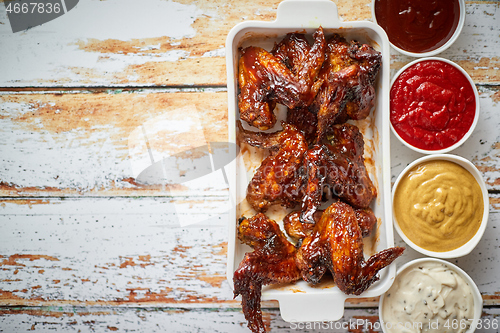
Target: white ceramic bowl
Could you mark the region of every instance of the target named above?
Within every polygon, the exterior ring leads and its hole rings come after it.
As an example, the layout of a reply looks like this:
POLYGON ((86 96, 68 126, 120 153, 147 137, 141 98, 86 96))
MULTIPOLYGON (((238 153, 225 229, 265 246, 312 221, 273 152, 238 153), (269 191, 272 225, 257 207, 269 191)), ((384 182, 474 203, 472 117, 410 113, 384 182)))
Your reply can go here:
MULTIPOLYGON (((441 259, 433 258, 419 258, 406 263, 398 269, 395 281, 400 277, 401 273, 407 269, 424 263, 433 262, 447 265, 451 269, 457 273, 468 283, 471 288, 474 299, 474 315, 472 319, 472 323, 466 333, 470 333, 474 332, 482 314, 483 302, 481 294, 477 286, 470 276, 458 266, 447 261, 441 259)), ((386 292, 380 297, 379 304, 379 318, 381 325, 382 331, 385 333, 389 333, 387 325, 383 317, 384 303, 386 292)))
POLYGON ((463 144, 470 136, 473 132, 477 124, 479 118, 480 108, 479 97, 477 89, 472 79, 468 73, 461 67, 455 63, 447 59, 442 58, 438 57, 430 57, 428 58, 423 58, 415 60, 409 63, 399 70, 393 78, 392 78, 390 91, 392 91, 393 84, 402 73, 408 68, 420 62, 432 60, 441 61, 451 65, 460 71, 466 78, 469 82, 472 88, 474 95, 476 108, 475 109, 475 114, 473 122, 470 127, 467 133, 458 141, 454 144, 448 147, 442 149, 436 150, 429 150, 418 148, 410 144, 402 138, 397 132, 393 126, 391 121, 391 127, 392 131, 397 138, 406 146, 411 149, 417 152, 424 154, 441 154, 449 152, 457 148, 463 144))
POLYGON ((437 160, 441 160, 453 162, 461 166, 471 173, 479 185, 482 193, 484 208, 483 215, 480 226, 475 235, 466 243, 460 247, 450 251, 442 252, 430 251, 419 246, 407 237, 401 229, 397 220, 396 216, 393 211, 394 226, 401 238, 413 249, 425 255, 440 258, 455 258, 464 256, 468 254, 476 247, 483 235, 487 225, 489 214, 489 199, 485 183, 480 172, 471 162, 464 158, 459 156, 448 154, 441 154, 437 155, 427 155, 416 160, 407 166, 399 175, 393 187, 392 200, 394 203, 394 198, 398 185, 405 175, 414 167, 424 162, 437 160))
MULTIPOLYGON (((451 37, 446 43, 439 47, 431 51, 425 52, 419 52, 421 53, 407 51, 398 47, 391 43, 390 44, 392 48, 401 53, 408 56, 417 57, 430 57, 438 54, 444 51, 450 47, 456 40, 461 33, 465 20, 465 0, 458 0, 459 6, 460 11, 458 24, 454 33, 451 37)), ((375 23, 377 23, 375 12, 375 4, 376 0, 372 0, 371 5, 372 18, 375 23)))

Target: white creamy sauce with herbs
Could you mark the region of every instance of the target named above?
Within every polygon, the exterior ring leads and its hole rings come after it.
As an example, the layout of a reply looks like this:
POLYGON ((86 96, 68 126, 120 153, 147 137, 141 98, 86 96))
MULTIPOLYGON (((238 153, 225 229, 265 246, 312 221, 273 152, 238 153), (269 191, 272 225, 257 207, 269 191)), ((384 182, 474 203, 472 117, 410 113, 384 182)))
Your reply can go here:
POLYGON ((471 287, 458 273, 446 265, 434 262, 418 263, 409 267, 399 274, 391 288, 387 291, 384 298, 382 318, 387 332, 393 333, 426 332, 465 332, 469 327, 474 315, 474 300, 471 287))

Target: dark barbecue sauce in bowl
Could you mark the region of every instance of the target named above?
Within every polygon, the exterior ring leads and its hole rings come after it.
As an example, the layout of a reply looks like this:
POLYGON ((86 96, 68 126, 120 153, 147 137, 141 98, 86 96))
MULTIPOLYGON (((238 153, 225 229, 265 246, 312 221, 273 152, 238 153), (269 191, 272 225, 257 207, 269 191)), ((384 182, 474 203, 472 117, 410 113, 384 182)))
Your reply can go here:
POLYGON ((415 53, 422 53, 434 51, 444 45, 451 39, 459 24, 460 16, 460 9, 459 0, 375 0, 374 7, 374 12, 377 22, 386 32, 392 45, 404 51, 415 53))

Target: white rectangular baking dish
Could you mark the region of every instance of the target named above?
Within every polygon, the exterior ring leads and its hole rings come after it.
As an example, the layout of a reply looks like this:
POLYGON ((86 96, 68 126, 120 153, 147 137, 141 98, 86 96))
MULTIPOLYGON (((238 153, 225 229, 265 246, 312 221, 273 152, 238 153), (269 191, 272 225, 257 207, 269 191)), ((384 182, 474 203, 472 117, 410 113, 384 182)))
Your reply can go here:
MULTIPOLYGON (((238 48, 252 45, 262 47, 270 51, 275 42, 280 40, 289 32, 299 32, 311 36, 318 27, 322 26, 327 37, 333 33, 339 33, 348 40, 354 39, 369 44, 382 53, 382 66, 377 78, 375 107, 367 120, 353 122, 360 127, 365 139, 365 160, 371 178, 377 187, 378 195, 372 206, 379 222, 377 235, 369 241, 365 241, 365 255, 370 255, 377 251, 393 246, 394 241, 393 234, 391 201, 389 99, 390 66, 389 41, 384 31, 377 25, 369 21, 351 22, 343 22, 339 19, 336 5, 328 0, 286 0, 279 4, 276 21, 270 22, 246 21, 235 26, 228 35, 226 43, 226 60, 228 80, 228 104, 229 142, 236 143, 236 121, 238 117, 238 48)), ((279 300, 282 318, 288 322, 333 321, 340 319, 344 312, 344 300, 349 297, 342 292, 329 280, 314 287, 302 281, 287 285, 263 287, 262 300, 279 300)), ((243 215, 250 217, 255 214, 248 205, 245 198, 246 188, 255 170, 260 164, 263 154, 257 149, 245 148, 228 168, 228 177, 230 189, 229 230, 227 276, 229 283, 233 288, 233 274, 246 252, 253 250, 249 247, 240 243, 237 237, 237 219, 243 215)), ((359 297, 372 297, 382 295, 392 284, 396 271, 395 265, 391 265, 380 272, 380 279, 359 297)), ((266 214, 280 223, 287 212, 281 207, 274 206, 266 214)), ((281 109, 277 119, 283 119, 286 109, 281 109)))

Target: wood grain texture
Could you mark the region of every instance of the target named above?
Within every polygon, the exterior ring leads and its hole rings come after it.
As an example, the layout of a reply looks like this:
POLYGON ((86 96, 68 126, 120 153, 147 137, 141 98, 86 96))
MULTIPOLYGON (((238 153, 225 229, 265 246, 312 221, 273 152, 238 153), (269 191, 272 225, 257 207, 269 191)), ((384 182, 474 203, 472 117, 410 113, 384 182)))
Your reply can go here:
POLYGON ((58 304, 120 304, 124 303, 171 304, 215 304, 232 299, 225 280, 227 241, 226 215, 228 206, 225 201, 187 200, 172 201, 168 199, 151 198, 147 199, 124 199, 52 200, 28 204, 6 201, 2 202, 0 253, 0 265, 2 280, 0 303, 11 305, 23 305, 58 304), (183 212, 190 211, 188 219, 199 220, 195 227, 179 227, 183 212))
MULTIPOLYGON (((75 198, 63 199, 53 198, 34 200, 3 199, 0 203, 0 299, 0 305, 19 306, 55 306, 59 304, 78 306, 117 306, 115 305, 196 308, 239 307, 239 301, 233 299, 231 290, 226 280, 227 232, 227 200, 216 200, 189 198, 184 200, 158 197, 136 198, 75 198), (194 223, 182 227, 182 218, 194 223)), ((481 242, 471 255, 452 261, 470 274, 482 292, 486 304, 496 304, 500 297, 496 283, 500 261, 498 257, 500 232, 500 207, 491 205, 489 225, 481 242)), ((378 299, 348 300, 347 307, 376 306, 378 299)), ((397 261, 397 265, 422 256, 407 247, 405 254, 397 261)), ((405 246, 404 242, 396 235, 395 245, 405 246)), ((276 306, 274 301, 267 305, 276 306)))
MULTIPOLYGON (((193 148, 205 145, 209 142, 227 142, 227 94, 223 92, 149 92, 119 93, 113 91, 109 93, 39 94, 14 94, 0 95, 0 134, 3 168, 0 172, 0 194, 4 196, 124 195, 158 195, 181 192, 185 195, 194 191, 204 191, 209 195, 227 194, 227 184, 199 182, 188 184, 174 183, 164 187, 156 184, 143 186, 135 182, 135 177, 146 167, 166 156, 179 155, 193 148)), ((196 156, 180 156, 180 160, 191 161, 196 160, 196 156)), ((170 170, 179 174, 182 170, 170 170)))
MULTIPOLYGON (((0 308, 0 332, 22 332, 26 331, 45 332, 49 331, 66 332, 146 332, 150 333, 161 332, 178 333, 183 332, 244 333, 249 332, 243 315, 239 309, 153 309, 108 307, 102 308, 75 308, 71 307, 51 308, 0 308)), ((277 309, 263 308, 263 314, 264 323, 271 332, 288 333, 300 332, 309 333, 338 333, 342 332, 359 333, 370 333, 381 332, 377 309, 347 309, 345 315, 339 322, 311 323, 290 323, 283 321, 277 309)), ((482 323, 499 323, 500 311, 497 307, 483 310, 482 323)), ((490 329, 477 330, 477 332, 486 333, 498 331, 490 327, 490 329)))
MULTIPOLYGON (((234 25, 245 20, 273 21, 279 1, 252 1, 238 0, 229 2, 224 0, 174 1, 144 0, 138 8, 134 2, 126 3, 122 0, 90 1, 81 2, 68 14, 41 26, 18 34, 11 34, 4 6, 0 6, 0 47, 3 51, 0 55, 0 63, 6 64, 0 77, 0 87, 78 87, 111 86, 225 86, 226 80, 224 47, 227 34, 234 25)), ((488 84, 498 84, 500 80, 498 69, 500 65, 500 45, 497 32, 500 3, 492 1, 467 1, 467 19, 461 35, 451 48, 441 55, 457 62, 469 72, 477 83, 488 84)), ((344 21, 371 20, 370 0, 336 0, 340 16, 344 21)), ((411 59, 392 50, 393 70, 399 68, 411 59)))
MULTIPOLYGON (((153 195, 168 196, 205 194, 212 196, 227 196, 227 186, 223 181, 213 180, 170 183, 166 186, 158 184, 141 185, 136 182, 137 175, 152 163, 150 157, 157 161, 165 157, 182 154, 190 149, 205 145, 209 142, 223 142, 227 140, 227 95, 225 91, 150 91, 118 92, 114 91, 95 93, 0 93, 0 145, 2 152, 1 160, 4 168, 0 170, 0 195, 9 197, 50 196, 122 196, 153 195), (148 143, 144 139, 144 132, 148 138, 148 143)), ((489 190, 500 191, 500 137, 496 127, 500 120, 498 87, 480 86, 481 113, 477 127, 470 139, 461 147, 453 152, 471 160, 483 173, 489 190)), ((391 134, 392 166, 393 181, 405 166, 420 155, 409 150, 391 134)), ((181 156, 182 163, 198 163, 194 156, 181 156)), ((171 172, 180 173, 182 168, 171 172)))
MULTIPOLYGON (((4 6, 0 7, 0 332, 248 332, 239 299, 234 300, 226 278, 228 189, 222 173, 218 172, 190 181, 181 180, 197 164, 202 152, 192 149, 227 140, 227 99, 224 43, 228 32, 236 24, 245 20, 274 21, 279 1, 143 0, 139 3, 126 0, 85 0, 64 16, 38 27, 14 34, 10 30, 4 6), (176 182, 143 184, 137 179, 141 171, 163 158, 175 156, 176 167, 165 171, 176 182)), ((497 278, 500 272, 500 136, 497 128, 500 123, 500 41, 498 37, 500 1, 466 1, 467 13, 465 28, 456 43, 440 56, 456 61, 472 76, 480 91, 481 114, 477 128, 469 140, 453 153, 471 159, 484 176, 490 194, 490 220, 483 239, 471 255, 451 261, 465 270, 478 283, 484 302, 483 320, 500 320, 500 295, 497 278)), ((273 332, 381 332, 365 325, 378 321, 378 302, 376 298, 347 299, 345 317, 335 326, 292 326, 280 317, 277 301, 263 302, 264 323, 273 332)), ((371 20, 370 0, 334 0, 344 21, 371 20)), ((392 182, 408 163, 421 155, 408 150, 391 134, 392 182)), ((392 74, 412 59, 391 51, 392 74)), ((422 256, 408 248, 395 265, 422 256)), ((395 245, 405 245, 396 233, 395 245)))

